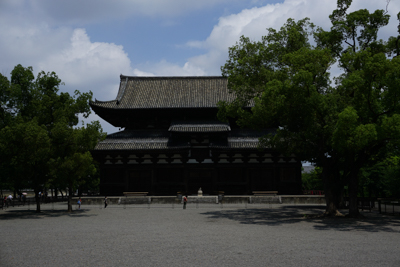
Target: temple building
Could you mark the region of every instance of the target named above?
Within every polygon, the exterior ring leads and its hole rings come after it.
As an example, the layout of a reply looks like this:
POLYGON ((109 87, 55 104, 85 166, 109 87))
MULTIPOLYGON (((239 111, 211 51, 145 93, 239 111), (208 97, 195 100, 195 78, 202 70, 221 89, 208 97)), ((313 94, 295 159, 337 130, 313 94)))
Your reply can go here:
POLYGON ((270 130, 260 131, 239 128, 234 121, 220 122, 217 118, 218 109, 217 104, 220 100, 231 101, 235 98, 227 89, 227 79, 222 77, 134 77, 121 75, 119 90, 115 100, 107 101, 95 101, 90 104, 95 113, 114 126, 125 130, 108 135, 106 139, 98 143, 92 153, 93 157, 100 163, 100 194, 105 195, 121 195, 125 192, 146 192, 150 195, 175 195, 179 192, 187 195, 196 194, 200 187, 205 195, 221 194, 230 195, 243 195, 252 194, 256 191, 276 191, 280 194, 297 194, 301 192, 301 164, 295 156, 285 157, 268 148, 260 149, 258 145, 260 137, 266 134, 270 130))

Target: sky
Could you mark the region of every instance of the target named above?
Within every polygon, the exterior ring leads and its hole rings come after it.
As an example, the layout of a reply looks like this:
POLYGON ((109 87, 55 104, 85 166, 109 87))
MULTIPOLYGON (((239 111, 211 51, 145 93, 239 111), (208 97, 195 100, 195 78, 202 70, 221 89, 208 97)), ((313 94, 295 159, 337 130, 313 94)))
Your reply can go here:
MULTIPOLYGON (((336 7, 336 1, 330 0, 133 0, 0 0, 0 73, 8 77, 13 68, 19 63, 25 67, 32 66, 35 76, 41 71, 49 72, 54 71, 65 84, 59 90, 72 93, 76 90, 83 92, 92 91, 95 99, 104 101, 116 99, 121 74, 132 76, 216 76, 221 75, 220 67, 228 60, 228 48, 234 45, 243 34, 255 41, 260 40, 268 28, 279 29, 289 17, 297 20, 307 17, 316 25, 328 30, 330 26, 329 16, 336 7)), ((397 36, 397 24, 396 15, 400 10, 400 0, 391 0, 387 9, 391 17, 390 24, 381 31, 380 37, 385 39, 389 36, 397 36)), ((371 11, 378 9, 386 9, 388 0, 354 0, 350 10, 367 9, 371 11)), ((88 121, 99 120, 105 132, 110 133, 117 132, 118 128, 114 127, 92 113, 88 121)))

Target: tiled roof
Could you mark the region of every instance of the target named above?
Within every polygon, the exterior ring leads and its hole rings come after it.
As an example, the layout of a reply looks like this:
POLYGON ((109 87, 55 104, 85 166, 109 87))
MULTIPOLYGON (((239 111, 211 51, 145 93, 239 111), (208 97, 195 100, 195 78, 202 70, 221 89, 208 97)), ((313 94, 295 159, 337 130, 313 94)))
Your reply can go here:
POLYGON ((221 100, 230 102, 234 100, 234 95, 230 93, 227 88, 227 79, 222 77, 209 76, 199 77, 147 77, 125 76, 121 75, 121 79, 119 91, 116 99, 111 101, 99 101, 91 102, 91 105, 105 108, 120 109, 141 109, 164 108, 204 108, 217 107, 216 104, 221 100))
POLYGON ((174 132, 190 132, 194 133, 213 132, 229 132, 231 129, 228 123, 225 123, 217 121, 174 121, 169 128, 169 131, 174 132))
POLYGON ((269 133, 273 133, 273 130, 265 130, 259 131, 249 130, 245 130, 239 129, 241 130, 233 130, 229 135, 226 141, 219 141, 210 143, 210 148, 227 149, 258 149, 259 142, 259 138, 269 133))
POLYGON ((168 139, 169 135, 167 131, 136 131, 127 130, 113 134, 108 135, 106 139, 102 141, 97 144, 94 150, 163 150, 167 149, 169 150, 189 148, 191 146, 187 143, 181 142, 172 142, 168 139))
MULTIPOLYGON (((172 141, 169 137, 169 132, 164 130, 125 130, 120 132, 108 135, 106 139, 98 143, 95 148, 94 151, 115 150, 166 150, 189 149, 191 144, 183 141, 172 141)), ((223 149, 257 149, 259 144, 259 138, 270 131, 233 130, 229 134, 227 140, 223 140, 210 143, 210 148, 223 149)))

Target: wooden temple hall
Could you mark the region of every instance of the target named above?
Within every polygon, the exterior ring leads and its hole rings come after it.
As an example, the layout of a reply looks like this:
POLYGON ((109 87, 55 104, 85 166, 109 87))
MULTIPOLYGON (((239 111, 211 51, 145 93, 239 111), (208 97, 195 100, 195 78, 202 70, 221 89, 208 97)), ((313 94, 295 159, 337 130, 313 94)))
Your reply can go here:
POLYGON ((223 194, 228 195, 249 195, 257 191, 276 191, 280 194, 297 194, 301 192, 301 163, 294 157, 287 158, 268 149, 259 150, 258 139, 267 132, 239 128, 234 121, 226 123, 217 120, 217 103, 222 100, 231 101, 235 97, 227 90, 227 79, 222 77, 133 77, 121 75, 119 91, 115 100, 107 101, 95 101, 90 104, 95 113, 114 126, 124 128, 122 131, 108 135, 106 139, 98 143, 92 153, 100 165, 100 194, 105 195, 121 195, 125 192, 146 192, 150 195, 175 195, 179 192, 190 195, 196 194, 200 187, 205 195, 223 194))

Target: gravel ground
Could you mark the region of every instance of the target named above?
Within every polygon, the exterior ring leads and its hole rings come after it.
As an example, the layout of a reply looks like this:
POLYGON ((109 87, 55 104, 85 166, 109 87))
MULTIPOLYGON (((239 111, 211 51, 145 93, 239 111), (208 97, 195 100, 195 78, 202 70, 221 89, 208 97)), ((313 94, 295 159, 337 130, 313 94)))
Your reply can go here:
POLYGON ((82 206, 82 210, 76 210, 72 213, 66 213, 66 203, 42 205, 42 213, 36 214, 32 207, 18 207, 0 210, 0 266, 153 266, 353 266, 400 266, 400 217, 378 215, 376 212, 364 212, 365 219, 329 218, 307 218, 304 214, 317 214, 323 211, 323 206, 301 205, 296 206, 259 204, 240 205, 192 204, 184 211, 180 205, 111 205, 105 209, 100 206, 82 206))

